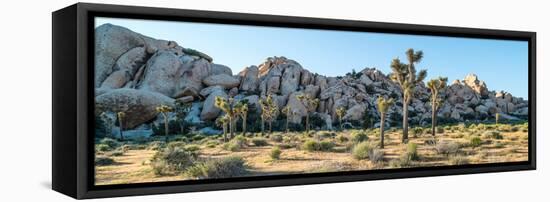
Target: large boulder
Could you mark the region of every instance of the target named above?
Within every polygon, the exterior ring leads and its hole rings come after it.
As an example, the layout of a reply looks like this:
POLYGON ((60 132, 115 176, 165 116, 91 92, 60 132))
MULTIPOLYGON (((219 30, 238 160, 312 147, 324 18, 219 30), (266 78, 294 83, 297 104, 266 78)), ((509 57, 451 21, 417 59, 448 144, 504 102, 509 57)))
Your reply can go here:
POLYGON ((473 74, 468 74, 463 81, 465 85, 473 89, 476 93, 480 94, 482 98, 484 98, 488 97, 489 92, 485 82, 478 79, 477 75, 473 74))
POLYGON ((113 71, 123 70, 127 70, 130 74, 133 78, 135 74, 142 65, 145 65, 148 59, 148 54, 146 53, 146 49, 143 47, 135 47, 126 52, 119 57, 116 62, 113 68, 113 71))
POLYGON ((215 98, 218 96, 225 98, 229 97, 228 96, 223 90, 216 90, 212 92, 211 92, 206 99, 203 104, 202 109, 200 116, 201 120, 212 120, 218 117, 221 111, 218 107, 215 106, 215 98))
POLYGON ((295 63, 291 63, 289 64, 284 64, 285 66, 285 70, 281 78, 281 85, 280 83, 281 94, 286 95, 287 95, 296 91, 297 90, 300 83, 301 74, 302 68, 299 64, 295 63))
POLYGON ((364 104, 356 104, 358 105, 350 106, 352 107, 348 109, 343 117, 344 120, 352 120, 356 121, 361 120, 364 118, 364 114, 366 107, 366 105, 364 104))
POLYGON ((159 93, 147 91, 123 88, 119 89, 113 90, 98 96, 95 98, 96 108, 99 112, 125 112, 125 117, 123 123, 124 128, 130 129, 155 118, 157 115, 156 106, 165 105, 173 107, 174 99, 171 98, 159 93))
POLYGON ((287 105, 294 113, 292 114, 290 119, 289 121, 293 123, 297 123, 297 124, 301 123, 303 117, 307 114, 307 110, 306 108, 301 101, 298 100, 296 96, 299 95, 304 94, 300 92, 294 92, 290 94, 288 98, 287 105))
POLYGON ((211 74, 214 75, 220 74, 224 74, 232 76, 232 72, 231 68, 228 67, 224 65, 218 64, 213 64, 215 63, 211 64, 211 74))
POLYGON ((208 86, 221 86, 227 89, 238 87, 240 83, 240 81, 239 79, 229 75, 225 74, 216 74, 218 75, 213 75, 206 77, 203 81, 204 84, 208 86))
POLYGON ((206 60, 207 59, 200 58, 184 64, 182 74, 179 80, 178 90, 182 93, 176 93, 176 95, 186 96, 187 95, 197 96, 197 94, 191 95, 196 92, 200 92, 200 91, 204 86, 202 82, 205 78, 211 75, 212 69, 211 63, 206 60))
POLYGON ((147 63, 145 72, 143 80, 138 88, 142 90, 147 90, 160 93, 170 97, 174 97, 179 80, 180 76, 182 73, 182 64, 178 57, 171 52, 167 51, 160 51, 153 55, 147 63))
POLYGON ((238 74, 242 77, 240 86, 240 90, 245 91, 253 92, 258 90, 259 80, 258 76, 259 72, 258 67, 253 65, 253 66, 248 67, 243 70, 238 74))
POLYGON ((110 24, 103 24, 95 29, 95 60, 94 75, 95 87, 99 87, 108 76, 113 72, 113 68, 119 57, 133 48, 138 47, 145 46, 145 42, 141 35, 123 27, 110 24))

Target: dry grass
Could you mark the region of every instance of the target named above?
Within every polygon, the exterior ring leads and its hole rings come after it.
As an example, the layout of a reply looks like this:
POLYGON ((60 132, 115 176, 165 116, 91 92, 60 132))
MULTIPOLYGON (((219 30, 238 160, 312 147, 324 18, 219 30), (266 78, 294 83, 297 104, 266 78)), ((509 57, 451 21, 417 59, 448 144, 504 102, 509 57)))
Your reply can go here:
MULTIPOLYGON (((330 151, 307 151, 299 149, 303 142, 311 138, 305 136, 301 133, 282 134, 283 141, 275 141, 266 138, 268 145, 262 146, 251 144, 236 151, 229 151, 223 148, 223 144, 213 145, 206 141, 200 146, 199 157, 204 159, 234 156, 240 156, 245 160, 249 170, 248 175, 268 175, 342 171, 353 170, 387 169, 391 167, 390 162, 399 160, 407 150, 407 146, 400 143, 401 130, 387 131, 385 139, 385 148, 380 150, 384 153, 382 161, 374 162, 368 159, 356 160, 351 153, 354 142, 341 140, 346 139, 351 140, 351 134, 357 131, 351 130, 348 131, 338 132, 332 137, 323 137, 321 141, 330 141, 334 143, 334 148, 330 151), (272 160, 271 155, 272 148, 278 146, 281 150, 281 154, 278 160, 272 160)), ((528 155, 527 132, 521 130, 506 132, 500 132, 502 139, 493 139, 481 136, 483 131, 468 128, 445 132, 436 136, 436 142, 453 142, 460 145, 459 151, 452 155, 439 154, 434 144, 427 144, 434 139, 430 134, 423 134, 416 137, 410 137, 409 142, 417 144, 418 159, 413 159, 410 165, 416 167, 424 167, 463 164, 479 164, 499 162, 506 162, 527 161, 528 155), (474 137, 481 137, 482 143, 475 147, 470 146, 470 140, 474 137)), ((135 150, 130 149, 120 156, 111 156, 116 163, 108 166, 96 166, 96 184, 114 184, 186 180, 185 175, 169 176, 156 176, 149 165, 149 161, 156 151, 143 149, 135 150)), ((374 131, 367 131, 369 143, 379 143, 379 137, 374 131)))

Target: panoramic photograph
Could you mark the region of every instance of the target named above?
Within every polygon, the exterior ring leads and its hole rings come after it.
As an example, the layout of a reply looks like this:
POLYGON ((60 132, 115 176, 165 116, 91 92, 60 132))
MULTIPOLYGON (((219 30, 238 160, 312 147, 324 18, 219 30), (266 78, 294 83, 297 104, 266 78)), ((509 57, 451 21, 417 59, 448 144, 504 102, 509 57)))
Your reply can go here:
POLYGON ((528 42, 522 41, 347 31, 131 19, 99 17, 95 19, 94 73, 95 103, 95 185, 108 185, 315 173, 439 167, 528 161, 529 130, 528 83, 528 42))

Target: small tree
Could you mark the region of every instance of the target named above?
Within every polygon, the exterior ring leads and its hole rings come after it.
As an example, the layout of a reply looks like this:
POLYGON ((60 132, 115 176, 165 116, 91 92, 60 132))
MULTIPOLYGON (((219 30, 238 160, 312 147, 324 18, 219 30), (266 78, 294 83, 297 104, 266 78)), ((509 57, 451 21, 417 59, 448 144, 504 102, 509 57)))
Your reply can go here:
POLYGON ((164 123, 165 129, 164 128, 165 136, 165 142, 168 142, 169 125, 168 118, 168 113, 174 110, 170 107, 166 105, 161 105, 155 108, 158 113, 161 113, 164 119, 164 123))
POLYGON ((339 120, 339 124, 340 130, 343 130, 342 122, 342 118, 344 115, 346 111, 347 110, 343 107, 340 107, 336 109, 336 113, 338 117, 339 120))
POLYGON ((238 114, 233 105, 233 98, 225 99, 223 97, 217 96, 215 98, 215 106, 222 110, 227 116, 228 120, 230 137, 229 137, 231 140, 234 136, 235 121, 238 115, 238 114))
POLYGON ((286 106, 282 109, 283 114, 284 113, 286 117, 286 119, 285 130, 287 134, 289 131, 289 123, 290 117, 293 113, 293 111, 292 111, 290 106, 288 105, 286 106))
POLYGON ((237 114, 241 117, 242 121, 242 132, 243 136, 246 135, 247 129, 246 125, 247 121, 248 109, 248 100, 241 100, 234 107, 237 114))
POLYGON ((310 134, 309 133, 310 126, 309 125, 309 114, 310 112, 314 112, 317 107, 319 103, 319 99, 311 97, 309 94, 301 94, 296 96, 296 97, 305 107, 307 112, 306 113, 306 133, 310 134))
POLYGON ((500 114, 501 113, 496 113, 495 116, 495 124, 498 125, 499 124, 500 114))
POLYGON ((270 134, 272 131, 272 123, 278 111, 278 108, 276 104, 273 100, 271 95, 269 95, 264 99, 260 100, 260 102, 262 110, 261 119, 262 117, 262 135, 264 135, 265 131, 265 126, 264 126, 266 121, 268 122, 269 130, 270 134))
POLYGON ((384 148, 384 135, 385 119, 387 112, 390 106, 394 104, 394 102, 393 98, 387 99, 383 97, 378 97, 377 102, 378 106, 378 110, 380 114, 380 148, 384 148))
POLYGON ((119 123, 120 131, 120 140, 122 141, 124 140, 123 131, 124 127, 123 129, 123 119, 124 119, 126 114, 123 112, 118 112, 117 115, 119 123))
POLYGON ((191 108, 191 103, 185 103, 180 100, 176 100, 174 104, 175 108, 174 110, 176 117, 176 121, 177 121, 180 128, 180 133, 183 134, 184 134, 185 130, 185 118, 189 112, 191 108))
POLYGON ((439 95, 439 92, 445 88, 447 84, 447 77, 438 77, 438 78, 430 80, 427 84, 427 85, 431 92, 432 118, 432 135, 435 136, 436 132, 436 128, 437 120, 436 122, 437 117, 437 113, 439 109, 443 102, 439 95))
POLYGON ((222 127, 223 131, 223 136, 224 142, 227 142, 227 126, 229 122, 229 119, 227 115, 223 115, 225 116, 221 116, 216 119, 216 124, 221 127, 222 127))

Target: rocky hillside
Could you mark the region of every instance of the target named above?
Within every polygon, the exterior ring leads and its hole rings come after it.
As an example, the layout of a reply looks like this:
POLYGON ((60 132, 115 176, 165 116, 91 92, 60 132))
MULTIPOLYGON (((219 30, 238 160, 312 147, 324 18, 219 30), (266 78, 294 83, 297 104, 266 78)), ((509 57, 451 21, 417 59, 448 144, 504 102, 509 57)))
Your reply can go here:
MULTIPOLYGON (((233 97, 237 100, 245 99, 259 111, 259 99, 271 93, 280 110, 289 104, 296 112, 290 120, 295 123, 300 123, 307 110, 295 97, 299 94, 307 94, 320 99, 316 114, 327 123, 325 127, 330 128, 336 119, 336 108, 343 107, 347 109, 344 119, 351 122, 364 120, 365 113, 377 120, 375 99, 380 95, 393 97, 399 101, 390 109, 389 122, 399 122, 401 114, 401 93, 397 85, 384 73, 374 68, 367 68, 355 73, 350 73, 342 77, 336 77, 320 75, 303 68, 298 62, 284 57, 269 57, 262 64, 246 67, 240 72, 234 74, 229 67, 215 63, 211 57, 198 51, 184 47, 176 42, 151 38, 119 26, 105 24, 96 28, 95 63, 95 71, 96 105, 98 113, 105 112, 111 116, 120 111, 126 112, 124 123, 126 129, 149 129, 152 122, 158 119, 155 108, 161 104, 173 106, 175 99, 193 103, 191 113, 185 118, 190 122, 197 123, 215 120, 222 112, 213 105, 215 96, 233 97)), ((528 115, 527 101, 513 96, 509 93, 490 91, 485 84, 474 74, 469 74, 463 81, 455 80, 444 92, 446 98, 438 115, 444 120, 467 121, 483 120, 493 117, 495 113, 501 113, 503 118, 513 119, 524 118, 528 115)), ((409 108, 410 123, 424 125, 430 122, 429 90, 421 83, 409 108)))

